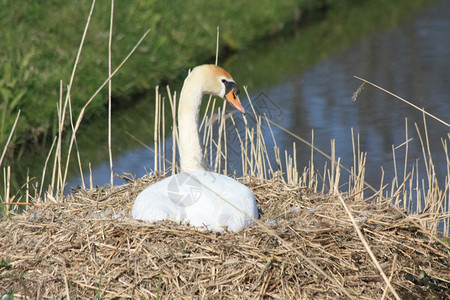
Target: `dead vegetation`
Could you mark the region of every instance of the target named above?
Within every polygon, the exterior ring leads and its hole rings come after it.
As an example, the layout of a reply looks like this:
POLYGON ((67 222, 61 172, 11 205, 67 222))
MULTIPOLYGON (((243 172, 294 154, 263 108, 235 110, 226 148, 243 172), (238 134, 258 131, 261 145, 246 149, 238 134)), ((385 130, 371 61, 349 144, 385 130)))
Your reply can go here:
MULTIPOLYGON (((130 210, 136 194, 150 183, 159 180, 159 176, 149 176, 124 186, 87 191, 79 190, 59 203, 38 204, 31 207, 26 212, 3 221, 0 236, 0 256, 3 260, 0 270, 0 294, 14 291, 15 299, 31 299, 62 298, 67 299, 158 298, 167 299, 210 298, 313 299, 342 298, 369 299, 394 298, 357 235, 347 214, 336 197, 322 195, 278 181, 248 179, 244 182, 251 187, 258 202, 263 226, 258 225, 238 233, 227 232, 222 234, 199 230, 186 225, 167 222, 152 224, 131 220, 130 210), (304 257, 316 264, 332 281, 315 269, 304 257)), ((412 217, 385 203, 375 205, 346 196, 345 200, 372 250, 394 289, 402 299, 446 299, 450 293, 449 246, 416 225, 420 215, 412 217)))

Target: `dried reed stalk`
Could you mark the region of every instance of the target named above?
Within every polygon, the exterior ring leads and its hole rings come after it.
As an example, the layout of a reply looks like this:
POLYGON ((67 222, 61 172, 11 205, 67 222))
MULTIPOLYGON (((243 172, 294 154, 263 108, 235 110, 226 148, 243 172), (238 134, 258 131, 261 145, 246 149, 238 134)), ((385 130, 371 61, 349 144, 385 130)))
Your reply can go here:
POLYGON ((6 154, 6 152, 10 143, 16 127, 21 113, 20 109, 17 114, 16 118, 14 122, 7 140, 3 148, 2 154, 0 158, 0 166, 2 166, 4 158, 6 154))
MULTIPOLYGON (((112 135, 111 131, 112 113, 112 82, 111 79, 108 83, 108 150, 110 169, 110 185, 113 186, 114 184, 113 157, 112 154, 112 135)), ((110 26, 109 34, 108 47, 108 77, 111 77, 112 71, 112 34, 113 30, 114 10, 114 0, 111 0, 110 26)))

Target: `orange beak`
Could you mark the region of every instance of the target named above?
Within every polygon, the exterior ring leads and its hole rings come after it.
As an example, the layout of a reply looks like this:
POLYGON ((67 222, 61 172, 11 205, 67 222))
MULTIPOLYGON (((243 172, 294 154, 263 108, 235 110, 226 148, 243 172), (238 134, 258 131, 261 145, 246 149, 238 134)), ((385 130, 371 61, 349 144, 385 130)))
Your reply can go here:
POLYGON ((245 115, 246 111, 245 110, 241 104, 239 99, 234 90, 233 88, 229 93, 225 95, 225 99, 229 102, 238 110, 243 114, 245 115))

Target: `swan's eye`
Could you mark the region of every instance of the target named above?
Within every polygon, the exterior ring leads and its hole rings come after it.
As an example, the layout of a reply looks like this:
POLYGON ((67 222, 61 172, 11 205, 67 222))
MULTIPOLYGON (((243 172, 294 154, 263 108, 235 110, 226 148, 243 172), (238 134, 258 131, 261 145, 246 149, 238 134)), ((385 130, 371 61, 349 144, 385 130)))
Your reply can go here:
POLYGON ((231 91, 235 91, 234 92, 237 96, 240 92, 240 91, 237 85, 234 81, 229 81, 225 79, 220 80, 224 83, 225 87, 225 94, 227 94, 231 91))

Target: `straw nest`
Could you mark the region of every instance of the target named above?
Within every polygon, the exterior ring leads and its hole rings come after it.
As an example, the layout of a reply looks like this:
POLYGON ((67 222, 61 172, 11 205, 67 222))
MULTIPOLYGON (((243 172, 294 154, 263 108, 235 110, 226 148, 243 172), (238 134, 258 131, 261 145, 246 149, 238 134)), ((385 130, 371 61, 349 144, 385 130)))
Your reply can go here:
MULTIPOLYGON (((356 299, 394 298, 363 245, 342 205, 335 197, 321 195, 276 181, 244 180, 252 188, 260 208, 260 219, 265 226, 258 225, 238 233, 227 232, 220 234, 166 221, 153 224, 132 220, 130 212, 134 198, 147 184, 160 180, 159 176, 147 176, 124 186, 86 191, 78 190, 64 199, 63 203, 35 204, 24 213, 1 221, 0 244, 0 295, 13 292, 16 298, 89 299, 131 298, 136 299, 163 298, 171 299, 192 298, 224 299, 235 298, 293 299, 345 299, 350 295, 356 299)), ((349 198, 345 200, 382 268, 399 296, 404 299, 445 299, 450 293, 449 247, 415 225, 417 218, 408 217, 389 205, 373 204, 349 198)))

